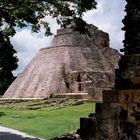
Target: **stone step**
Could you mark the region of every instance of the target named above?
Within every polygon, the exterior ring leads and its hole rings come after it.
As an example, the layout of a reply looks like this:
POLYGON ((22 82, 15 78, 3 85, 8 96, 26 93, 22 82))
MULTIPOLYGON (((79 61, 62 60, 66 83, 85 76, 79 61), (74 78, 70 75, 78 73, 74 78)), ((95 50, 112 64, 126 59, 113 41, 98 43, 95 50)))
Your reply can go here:
POLYGON ((52 95, 52 98, 62 98, 75 99, 88 99, 88 93, 64 93, 60 94, 56 94, 52 95))

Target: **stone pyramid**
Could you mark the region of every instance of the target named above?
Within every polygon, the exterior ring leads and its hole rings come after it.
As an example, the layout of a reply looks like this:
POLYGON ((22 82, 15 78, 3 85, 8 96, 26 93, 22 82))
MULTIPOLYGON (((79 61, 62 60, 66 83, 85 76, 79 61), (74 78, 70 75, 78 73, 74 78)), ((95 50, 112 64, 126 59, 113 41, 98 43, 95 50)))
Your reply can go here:
POLYGON ((93 96, 97 100, 102 100, 101 90, 113 87, 114 79, 114 69, 118 67, 118 62, 120 55, 116 50, 109 47, 109 35, 102 31, 93 25, 88 25, 88 29, 90 34, 90 38, 88 35, 82 35, 78 32, 74 31, 71 29, 59 29, 52 42, 50 47, 42 49, 37 54, 30 63, 16 79, 4 94, 3 98, 45 98, 50 96, 54 94, 71 93, 87 93, 93 96))

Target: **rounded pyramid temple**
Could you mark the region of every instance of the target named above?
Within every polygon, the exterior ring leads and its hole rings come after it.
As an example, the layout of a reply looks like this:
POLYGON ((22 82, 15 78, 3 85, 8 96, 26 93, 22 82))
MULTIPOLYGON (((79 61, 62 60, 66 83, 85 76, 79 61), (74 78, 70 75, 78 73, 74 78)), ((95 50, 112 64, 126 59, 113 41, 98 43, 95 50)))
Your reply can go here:
POLYGON ((40 50, 27 67, 23 71, 15 80, 5 93, 3 98, 45 98, 49 97, 54 94, 71 93, 87 93, 90 95, 92 95, 95 100, 102 100, 102 90, 110 88, 114 86, 114 79, 115 75, 113 70, 118 67, 118 63, 120 56, 118 52, 114 49, 109 47, 109 35, 102 31, 93 25, 88 25, 88 29, 90 36, 82 34, 78 32, 71 29, 59 29, 52 42, 50 47, 45 48, 40 50))

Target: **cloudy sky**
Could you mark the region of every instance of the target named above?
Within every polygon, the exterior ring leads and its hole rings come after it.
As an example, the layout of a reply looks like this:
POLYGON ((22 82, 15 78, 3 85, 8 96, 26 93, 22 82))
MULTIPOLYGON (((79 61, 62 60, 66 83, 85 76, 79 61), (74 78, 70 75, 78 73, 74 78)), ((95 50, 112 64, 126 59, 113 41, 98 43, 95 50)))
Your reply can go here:
MULTIPOLYGON (((125 4, 125 0, 97 0, 98 3, 97 10, 86 12, 83 19, 87 21, 87 23, 93 24, 102 30, 109 33, 110 37, 110 47, 114 48, 118 50, 123 47, 122 41, 124 38, 124 34, 121 30, 121 28, 123 27, 123 23, 122 25, 121 21, 124 17, 125 14, 124 9, 126 2, 125 4)), ((15 75, 21 72, 27 65, 40 49, 43 48, 48 47, 52 40, 53 36, 49 37, 45 37, 43 36, 44 32, 44 30, 37 34, 33 34, 30 30, 31 29, 21 29, 23 30, 18 30, 14 37, 10 39, 13 45, 17 51, 18 59, 19 57, 19 63, 18 61, 19 66, 17 70, 14 73, 15 75)), ((53 18, 52 20, 51 17, 46 17, 50 24, 53 33, 56 34, 56 31, 59 27, 53 18)))

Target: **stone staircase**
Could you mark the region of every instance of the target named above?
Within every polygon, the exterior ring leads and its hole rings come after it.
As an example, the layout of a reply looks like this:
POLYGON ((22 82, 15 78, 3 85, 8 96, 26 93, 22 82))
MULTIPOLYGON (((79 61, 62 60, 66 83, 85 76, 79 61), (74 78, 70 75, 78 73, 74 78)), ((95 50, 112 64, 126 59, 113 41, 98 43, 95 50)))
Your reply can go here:
POLYGON ((89 99, 90 98, 88 94, 89 93, 64 93, 60 94, 54 94, 53 93, 52 98, 61 98, 74 99, 89 99))

